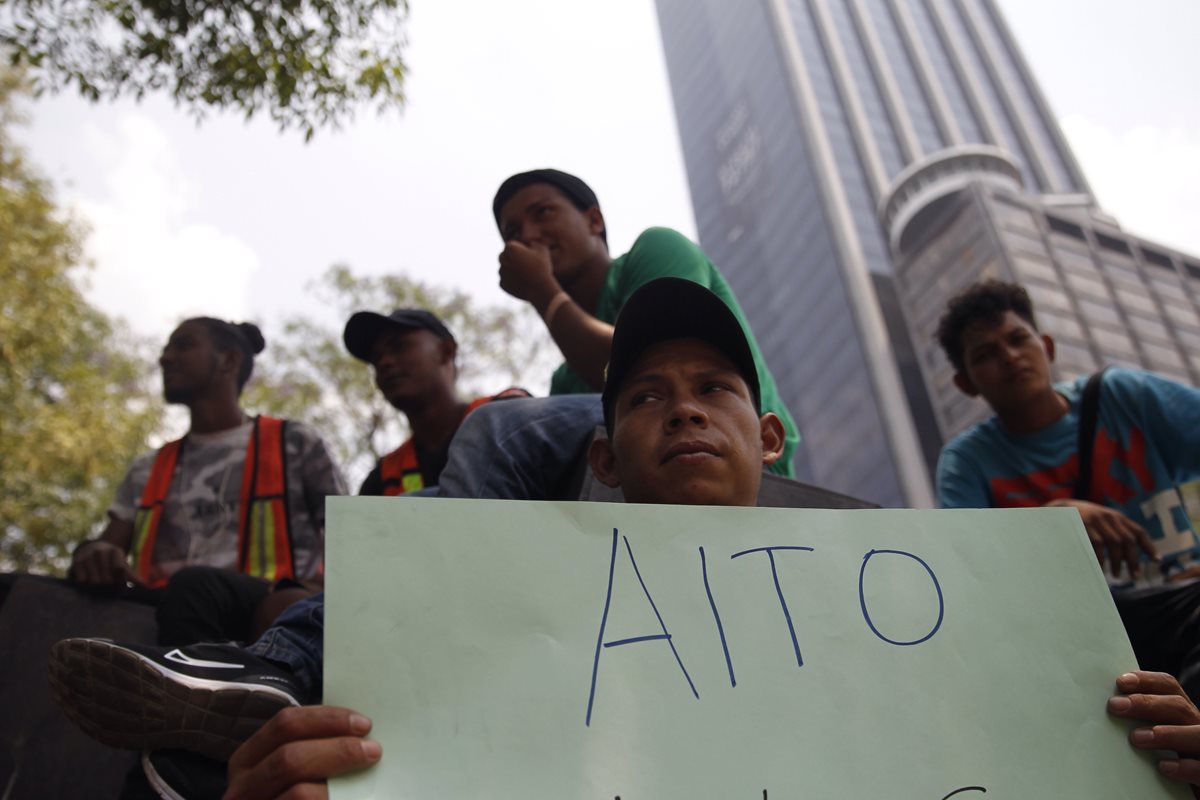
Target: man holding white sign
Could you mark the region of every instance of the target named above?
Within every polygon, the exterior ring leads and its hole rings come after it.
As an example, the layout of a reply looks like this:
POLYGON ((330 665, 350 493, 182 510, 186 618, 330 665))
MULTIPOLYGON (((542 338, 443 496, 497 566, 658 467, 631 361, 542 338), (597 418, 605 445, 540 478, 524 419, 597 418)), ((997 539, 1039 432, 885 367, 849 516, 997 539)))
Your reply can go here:
MULTIPOLYGON (((613 438, 594 441, 588 459, 597 477, 608 486, 623 488, 627 502, 748 506, 756 503, 763 470, 782 456, 785 443, 784 425, 772 412, 761 414, 757 369, 739 323, 720 298, 689 280, 666 278, 648 283, 631 298, 614 333, 612 356, 602 399, 606 426, 613 438)), ((381 755, 378 745, 363 738, 371 726, 365 717, 346 709, 316 706, 284 710, 230 758, 230 790, 244 790, 247 797, 280 793, 292 785, 357 769, 375 762, 381 755)))

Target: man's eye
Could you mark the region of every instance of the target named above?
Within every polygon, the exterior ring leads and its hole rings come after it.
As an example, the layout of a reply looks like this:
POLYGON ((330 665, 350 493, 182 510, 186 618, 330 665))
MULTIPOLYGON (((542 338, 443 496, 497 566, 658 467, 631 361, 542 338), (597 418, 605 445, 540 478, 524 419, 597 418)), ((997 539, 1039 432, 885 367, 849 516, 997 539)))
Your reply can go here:
POLYGON ((725 384, 717 382, 710 382, 702 385, 702 393, 708 394, 727 390, 728 386, 725 384))
POLYGON ((630 397, 629 404, 630 407, 636 407, 644 404, 654 398, 653 394, 649 392, 639 392, 634 394, 630 397))

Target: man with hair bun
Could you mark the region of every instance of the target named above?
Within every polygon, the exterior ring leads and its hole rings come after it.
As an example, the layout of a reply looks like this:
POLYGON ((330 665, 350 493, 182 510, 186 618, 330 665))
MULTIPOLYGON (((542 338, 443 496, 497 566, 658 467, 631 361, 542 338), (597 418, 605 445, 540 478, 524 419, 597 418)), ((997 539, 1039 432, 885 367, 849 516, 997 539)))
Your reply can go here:
POLYGON ((185 436, 135 460, 108 510, 109 522, 100 537, 82 542, 73 553, 68 577, 80 587, 113 591, 157 602, 160 642, 167 644, 250 639, 254 611, 278 581, 302 582, 321 576, 325 496, 346 493, 342 477, 320 436, 301 423, 264 416, 250 416, 241 407, 239 397, 253 370, 254 358, 266 345, 256 325, 199 317, 186 320, 172 332, 159 358, 166 402, 188 407, 191 422, 185 436))

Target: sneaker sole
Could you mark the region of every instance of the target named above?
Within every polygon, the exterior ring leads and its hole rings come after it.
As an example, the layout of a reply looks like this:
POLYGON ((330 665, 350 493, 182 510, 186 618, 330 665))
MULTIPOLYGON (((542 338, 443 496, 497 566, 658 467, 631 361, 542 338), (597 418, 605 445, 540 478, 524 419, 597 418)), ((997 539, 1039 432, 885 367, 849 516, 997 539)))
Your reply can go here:
POLYGON ((49 658, 49 678, 52 692, 67 716, 90 736, 107 745, 132 750, 181 749, 222 761, 281 709, 298 704, 288 693, 263 685, 211 680, 183 675, 114 643, 95 640, 71 639, 54 644, 49 658))

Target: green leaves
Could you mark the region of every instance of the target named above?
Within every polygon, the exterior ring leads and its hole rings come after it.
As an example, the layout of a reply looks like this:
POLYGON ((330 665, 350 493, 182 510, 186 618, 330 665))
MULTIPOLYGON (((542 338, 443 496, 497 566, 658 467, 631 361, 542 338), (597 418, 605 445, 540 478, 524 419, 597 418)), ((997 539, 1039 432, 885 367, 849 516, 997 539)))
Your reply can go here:
POLYGON ((403 107, 405 66, 402 56, 407 3, 403 0, 106 0, 7 0, 0 16, 0 48, 9 48, 12 64, 29 70, 36 91, 59 91, 72 86, 91 101, 164 89, 200 118, 208 108, 240 110, 249 118, 265 111, 282 129, 300 129, 308 140, 318 127, 337 126, 352 118, 356 107, 368 101, 381 110, 403 107))
POLYGON ((133 457, 145 448, 147 438, 157 427, 162 413, 153 379, 153 350, 86 302, 75 284, 82 270, 81 229, 58 211, 44 182, 24 163, 23 154, 10 143, 6 131, 14 116, 10 100, 21 84, 16 74, 0 69, 0 409, 0 547, 0 569, 52 569, 62 565, 74 544, 93 533, 104 521, 106 507, 133 457))

